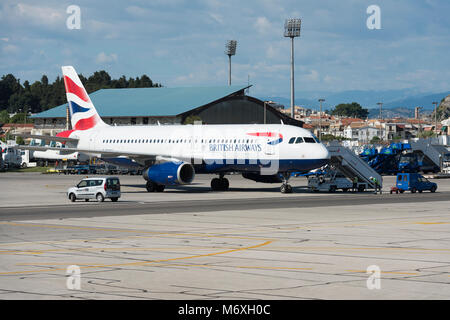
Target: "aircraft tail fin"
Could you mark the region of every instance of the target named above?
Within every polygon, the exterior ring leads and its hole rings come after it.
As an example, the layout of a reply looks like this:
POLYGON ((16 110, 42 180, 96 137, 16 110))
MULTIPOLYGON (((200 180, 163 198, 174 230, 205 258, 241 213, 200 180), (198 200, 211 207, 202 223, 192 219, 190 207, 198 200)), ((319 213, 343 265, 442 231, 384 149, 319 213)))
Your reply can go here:
POLYGON ((64 80, 67 99, 69 106, 71 119, 72 130, 86 130, 101 126, 107 126, 100 117, 96 110, 75 70, 72 66, 63 66, 62 69, 64 80))

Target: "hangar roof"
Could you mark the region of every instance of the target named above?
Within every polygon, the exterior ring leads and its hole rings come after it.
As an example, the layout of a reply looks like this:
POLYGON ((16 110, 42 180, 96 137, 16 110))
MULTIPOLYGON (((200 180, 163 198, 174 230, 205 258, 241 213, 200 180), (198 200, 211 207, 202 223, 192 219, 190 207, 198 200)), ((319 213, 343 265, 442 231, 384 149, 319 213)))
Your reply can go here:
MULTIPOLYGON (((238 93, 249 87, 248 85, 234 86, 207 87, 143 88, 102 89, 94 92, 89 95, 100 116, 109 117, 117 117, 130 116, 134 117, 145 116, 175 116, 190 110, 238 93)), ((67 103, 34 115, 31 118, 66 118, 66 113, 67 103)))

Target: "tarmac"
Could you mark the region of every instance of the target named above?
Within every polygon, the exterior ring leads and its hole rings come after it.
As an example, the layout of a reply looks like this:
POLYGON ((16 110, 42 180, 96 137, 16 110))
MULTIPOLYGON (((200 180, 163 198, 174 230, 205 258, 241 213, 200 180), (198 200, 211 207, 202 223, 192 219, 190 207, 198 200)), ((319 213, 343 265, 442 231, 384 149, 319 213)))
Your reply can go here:
POLYGON ((226 192, 211 192, 209 186, 211 175, 197 175, 194 186, 169 187, 162 193, 147 193, 141 176, 121 176, 122 196, 118 203, 70 202, 64 193, 84 176, 47 175, 32 173, 0 173, 0 299, 309 299, 450 299, 450 179, 432 180, 438 184, 437 193, 389 194, 389 189, 394 183, 394 177, 384 177, 383 194, 363 193, 313 193, 306 190, 306 178, 291 178, 294 194, 280 194, 278 184, 259 184, 236 175, 229 176, 230 190, 226 192))

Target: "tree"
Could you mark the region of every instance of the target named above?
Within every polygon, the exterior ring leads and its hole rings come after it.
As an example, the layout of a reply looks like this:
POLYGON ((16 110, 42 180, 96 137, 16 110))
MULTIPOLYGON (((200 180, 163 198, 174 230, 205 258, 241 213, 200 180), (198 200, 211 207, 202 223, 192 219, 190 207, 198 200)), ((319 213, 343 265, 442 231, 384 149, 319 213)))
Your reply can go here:
POLYGON ((186 117, 183 123, 183 124, 187 125, 188 124, 193 124, 197 121, 200 121, 201 122, 202 120, 199 116, 195 115, 191 115, 187 117, 186 117))
POLYGON ((9 112, 8 114, 7 110, 4 110, 0 112, 0 123, 5 124, 5 123, 9 123, 10 121, 9 112))
POLYGON ((25 145, 25 142, 23 138, 19 136, 17 136, 16 139, 16 143, 19 145, 25 145))
POLYGON ((373 144, 379 143, 381 140, 378 136, 374 136, 371 140, 370 143, 373 144))
POLYGON ((424 139, 432 137, 435 135, 433 131, 424 131, 420 132, 417 136, 419 138, 424 138, 424 139))
POLYGON ((20 84, 18 79, 16 79, 13 74, 9 74, 2 76, 2 77, 0 81, 0 110, 2 110, 7 109, 10 96, 15 93, 20 91, 22 88, 20 84))
POLYGON ((11 123, 31 123, 34 121, 30 119, 29 120, 28 116, 25 116, 25 113, 17 113, 17 114, 13 116, 10 120, 11 123), (25 120, 26 118, 26 122, 25 120))
POLYGON ((366 118, 367 117, 369 113, 368 109, 364 109, 361 105, 355 102, 350 103, 340 104, 335 107, 331 112, 332 115, 335 115, 343 117, 345 117, 366 118))
MULTIPOLYGON (((63 78, 58 76, 53 83, 49 83, 48 77, 44 74, 39 81, 35 81, 31 86, 28 80, 21 85, 20 80, 10 73, 1 77, 0 82, 0 111, 7 110, 11 113, 18 113, 27 112, 36 113, 44 111, 56 106, 66 103, 65 87, 63 78)), ((113 79, 105 70, 97 71, 87 78, 80 74, 79 77, 89 94, 100 89, 113 88, 128 88, 151 87, 161 87, 161 85, 154 82, 145 74, 140 77, 126 79, 124 75, 117 80, 113 79)), ((7 119, 5 115, 3 120, 7 119)))
POLYGON ((321 136, 321 140, 322 142, 335 141, 339 141, 348 140, 347 138, 343 137, 338 137, 331 134, 324 134, 321 136))

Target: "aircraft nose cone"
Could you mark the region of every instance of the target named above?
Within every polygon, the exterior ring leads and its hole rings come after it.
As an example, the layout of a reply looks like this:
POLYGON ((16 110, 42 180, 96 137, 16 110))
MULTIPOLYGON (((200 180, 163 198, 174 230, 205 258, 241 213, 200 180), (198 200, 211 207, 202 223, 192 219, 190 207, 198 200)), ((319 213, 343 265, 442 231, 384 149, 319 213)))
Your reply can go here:
POLYGON ((323 159, 328 159, 326 160, 330 159, 330 154, 327 148, 322 144, 320 144, 320 148, 321 148, 320 152, 322 160, 323 159))

